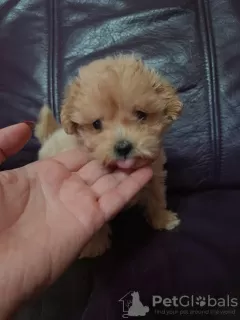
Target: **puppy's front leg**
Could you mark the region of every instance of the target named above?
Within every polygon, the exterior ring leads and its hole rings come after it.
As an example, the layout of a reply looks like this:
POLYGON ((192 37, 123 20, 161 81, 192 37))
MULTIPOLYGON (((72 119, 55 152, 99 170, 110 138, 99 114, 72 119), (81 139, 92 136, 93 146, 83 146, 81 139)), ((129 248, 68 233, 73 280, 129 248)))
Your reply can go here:
POLYGON ((177 214, 167 209, 165 189, 165 180, 166 174, 163 170, 159 176, 153 176, 152 180, 149 184, 147 195, 147 219, 150 225, 155 229, 160 230, 162 229, 171 230, 178 226, 180 222, 178 218, 177 214))

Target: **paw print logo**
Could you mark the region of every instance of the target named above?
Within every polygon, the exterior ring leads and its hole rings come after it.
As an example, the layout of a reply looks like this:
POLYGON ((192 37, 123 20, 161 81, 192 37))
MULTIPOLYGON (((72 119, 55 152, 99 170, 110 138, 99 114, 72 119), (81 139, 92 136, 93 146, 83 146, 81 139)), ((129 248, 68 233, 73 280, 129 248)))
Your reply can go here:
POLYGON ((197 296, 199 297, 196 297, 196 304, 201 307, 202 307, 206 305, 206 298, 201 296, 197 296))

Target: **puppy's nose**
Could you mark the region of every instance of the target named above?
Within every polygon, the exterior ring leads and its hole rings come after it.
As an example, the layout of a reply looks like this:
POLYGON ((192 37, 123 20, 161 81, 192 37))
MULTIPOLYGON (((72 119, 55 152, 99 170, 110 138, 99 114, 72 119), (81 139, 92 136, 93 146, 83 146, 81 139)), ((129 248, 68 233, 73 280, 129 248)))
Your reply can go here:
POLYGON ((122 140, 118 142, 117 141, 117 145, 116 143, 114 150, 115 148, 115 152, 118 156, 125 157, 132 151, 133 147, 132 143, 126 140, 122 140))

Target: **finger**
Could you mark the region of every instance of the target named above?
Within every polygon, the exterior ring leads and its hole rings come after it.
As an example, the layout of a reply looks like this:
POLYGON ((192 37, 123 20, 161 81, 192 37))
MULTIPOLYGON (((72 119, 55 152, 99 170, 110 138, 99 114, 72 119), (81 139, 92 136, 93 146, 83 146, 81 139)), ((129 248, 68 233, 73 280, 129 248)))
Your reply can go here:
POLYGON ((111 174, 107 174, 103 176, 99 177, 99 178, 91 187, 91 188, 95 193, 97 197, 99 197, 108 192, 114 188, 122 181, 127 178, 129 174, 125 173, 127 172, 122 171, 118 170, 120 171, 116 171, 111 174))
POLYGON ((2 149, 0 147, 0 164, 2 164, 7 158, 7 157, 2 149))
POLYGON ((78 173, 80 176, 85 182, 87 184, 90 186, 91 186, 102 177, 103 177, 109 173, 110 173, 110 170, 109 170, 98 162, 97 160, 93 160, 89 162, 84 166, 80 169, 78 173))
POLYGON ((54 157, 52 158, 55 160, 65 166, 68 170, 72 172, 76 172, 78 171, 85 165, 90 161, 87 152, 85 152, 85 149, 81 149, 76 148, 78 149, 72 149, 61 153, 54 157))
POLYGON ((148 167, 145 167, 134 172, 121 182, 114 188, 108 192, 102 195, 99 199, 99 205, 101 210, 105 215, 105 219, 108 220, 110 219, 120 211, 147 183, 152 177, 152 169, 148 167))
POLYGON ((8 127, 0 129, 0 163, 1 163, 6 160, 6 158, 16 153, 24 147, 24 146, 30 138, 32 133, 32 123, 27 122, 29 123, 23 123, 12 125, 8 127))

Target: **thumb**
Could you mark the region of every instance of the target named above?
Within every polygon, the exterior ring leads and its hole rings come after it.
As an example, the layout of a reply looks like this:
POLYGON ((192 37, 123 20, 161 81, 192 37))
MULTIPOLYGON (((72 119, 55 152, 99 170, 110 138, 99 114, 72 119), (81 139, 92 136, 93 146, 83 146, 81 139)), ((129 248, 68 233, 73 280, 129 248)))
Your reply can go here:
POLYGON ((0 129, 0 164, 5 161, 8 157, 16 153, 21 150, 30 138, 32 133, 33 123, 31 122, 25 122, 18 124, 12 125, 8 127, 0 129))

